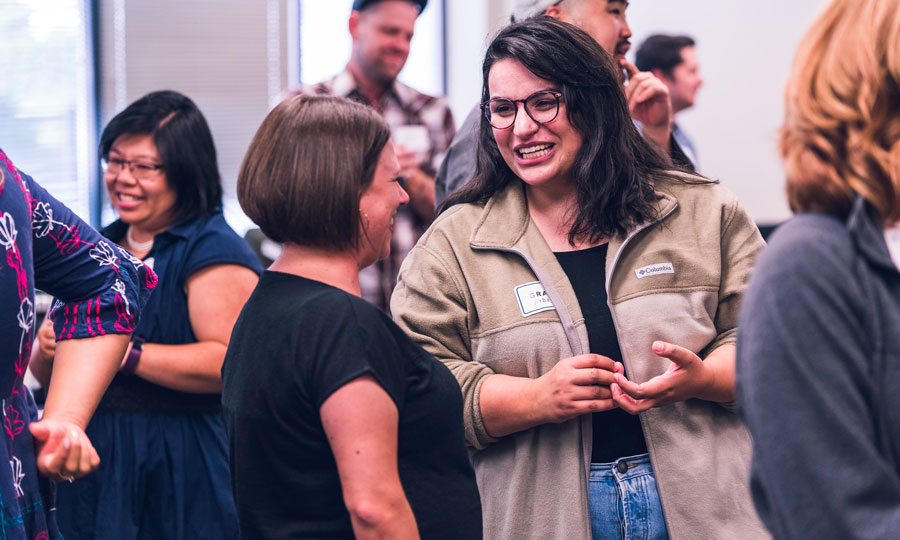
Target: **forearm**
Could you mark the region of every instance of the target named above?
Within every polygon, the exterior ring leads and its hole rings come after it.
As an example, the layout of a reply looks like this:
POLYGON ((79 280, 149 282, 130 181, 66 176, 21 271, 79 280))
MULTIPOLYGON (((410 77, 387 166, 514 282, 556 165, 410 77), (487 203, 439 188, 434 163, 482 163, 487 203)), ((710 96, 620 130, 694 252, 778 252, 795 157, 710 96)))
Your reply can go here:
POLYGON ((435 180, 417 168, 415 172, 408 175, 406 179, 405 186, 410 198, 409 204, 413 211, 429 224, 435 217, 435 180))
POLYGON ((536 405, 538 401, 535 389, 536 379, 496 374, 487 377, 482 384, 480 395, 481 414, 485 428, 491 436, 497 438, 528 429, 547 422, 540 413, 540 408, 536 405))
POLYGON ((224 344, 213 341, 202 341, 196 343, 181 345, 167 345, 151 343, 145 343, 134 374, 155 384, 183 392, 200 393, 217 393, 221 391, 221 368, 227 348, 224 344))
POLYGON ((698 393, 697 398, 704 400, 722 403, 733 401, 735 397, 735 371, 736 347, 732 344, 727 344, 714 349, 704 360, 704 366, 707 371, 708 384, 698 393))
POLYGON ((670 141, 671 129, 670 124, 666 123, 658 126, 651 126, 646 124, 642 125, 642 132, 644 137, 649 141, 656 145, 658 149, 662 151, 666 155, 670 155, 670 141))
POLYGON ((361 494, 355 497, 345 495, 345 503, 349 512, 355 537, 360 540, 414 540, 419 538, 418 529, 414 516, 398 479, 395 485, 386 485, 378 486, 371 492, 365 495, 361 494))
POLYGON ((82 339, 64 340, 57 344, 43 417, 44 419, 65 420, 85 428, 102 396, 119 367, 129 340, 130 335, 108 334, 108 335, 82 339))

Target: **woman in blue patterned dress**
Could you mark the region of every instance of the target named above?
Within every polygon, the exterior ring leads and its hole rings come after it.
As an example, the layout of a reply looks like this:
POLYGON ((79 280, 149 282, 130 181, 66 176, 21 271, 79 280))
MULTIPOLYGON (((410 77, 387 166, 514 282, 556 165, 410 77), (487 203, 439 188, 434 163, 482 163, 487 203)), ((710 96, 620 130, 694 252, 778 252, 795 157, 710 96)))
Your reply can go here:
MULTIPOLYGON (((135 331, 131 347, 87 430, 104 462, 93 476, 60 488, 59 528, 68 540, 190 539, 203 538, 228 539, 237 538, 237 520, 230 488, 225 428, 220 406, 221 366, 234 322, 256 283, 261 267, 243 240, 226 224, 221 209, 222 192, 212 137, 204 117, 190 99, 172 90, 147 94, 114 117, 101 135, 100 150, 109 197, 120 218, 103 231, 104 236, 126 248, 133 258, 152 266, 159 277, 159 285, 135 331)), ((41 349, 50 354, 37 353, 32 361, 46 371, 52 351, 52 339, 43 339, 41 349)), ((41 368, 34 371, 41 380, 41 368)))
POLYGON ((122 355, 140 311, 157 279, 143 263, 133 261, 41 188, 33 179, 18 170, 0 149, 0 247, 5 255, 0 261, 0 391, 3 425, 2 459, 8 461, 10 467, 0 466, 0 538, 12 540, 47 540, 60 537, 54 515, 55 481, 79 478, 96 468, 100 461, 84 430, 122 355), (23 381, 35 334, 34 291, 36 286, 59 297, 50 317, 59 337, 56 363, 42 420, 38 421, 37 408, 23 381))

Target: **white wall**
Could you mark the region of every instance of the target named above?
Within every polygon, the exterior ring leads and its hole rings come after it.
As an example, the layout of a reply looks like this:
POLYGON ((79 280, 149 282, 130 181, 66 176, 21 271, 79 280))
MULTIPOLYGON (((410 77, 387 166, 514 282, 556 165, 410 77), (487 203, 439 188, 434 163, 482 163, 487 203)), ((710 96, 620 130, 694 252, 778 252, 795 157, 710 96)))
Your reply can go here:
MULTIPOLYGON (((698 52, 705 83, 698 96, 697 105, 679 116, 680 125, 693 137, 698 149, 701 172, 719 180, 738 195, 752 217, 760 223, 772 223, 785 219, 789 214, 783 191, 783 173, 777 153, 776 137, 783 113, 781 95, 796 46, 803 33, 828 0, 632 0, 628 9, 628 19, 633 32, 633 51, 647 35, 658 32, 691 34, 698 42, 698 52)), ((477 101, 480 94, 480 67, 486 36, 504 23, 514 0, 453 0, 447 2, 448 20, 449 98, 459 122, 477 101)))
POLYGON ((777 222, 790 216, 783 190, 783 172, 777 152, 777 131, 783 119, 782 89, 790 70, 795 49, 805 30, 827 0, 794 0, 787 2, 776 0, 679 0, 635 0, 630 5, 628 16, 633 35, 631 56, 645 37, 656 32, 689 34, 697 40, 697 49, 704 81, 695 106, 679 115, 678 121, 694 140, 698 149, 701 173, 717 179, 737 194, 752 217, 760 223, 777 222))

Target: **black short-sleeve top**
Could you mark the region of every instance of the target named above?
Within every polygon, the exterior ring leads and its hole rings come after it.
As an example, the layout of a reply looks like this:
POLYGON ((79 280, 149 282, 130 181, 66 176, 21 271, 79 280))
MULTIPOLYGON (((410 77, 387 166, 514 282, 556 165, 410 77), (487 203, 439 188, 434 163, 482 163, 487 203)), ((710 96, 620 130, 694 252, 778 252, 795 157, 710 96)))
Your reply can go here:
POLYGON ((320 407, 338 388, 363 375, 370 374, 393 400, 399 412, 398 469, 403 488, 415 516, 422 538, 460 539, 482 538, 480 499, 464 443, 461 391, 450 371, 413 342, 382 312, 360 298, 325 284, 289 274, 266 271, 239 317, 223 367, 223 405, 229 437, 232 483, 243 538, 264 539, 309 538, 353 538, 350 519, 344 503, 336 464, 320 419, 320 407))

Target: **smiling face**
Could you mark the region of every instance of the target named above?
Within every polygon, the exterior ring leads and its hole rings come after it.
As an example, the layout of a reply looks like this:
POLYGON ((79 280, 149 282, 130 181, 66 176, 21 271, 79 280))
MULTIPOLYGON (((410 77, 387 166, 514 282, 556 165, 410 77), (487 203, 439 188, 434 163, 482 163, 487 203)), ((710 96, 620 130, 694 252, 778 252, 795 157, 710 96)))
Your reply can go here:
POLYGON ((414 31, 415 22, 419 14, 417 7, 412 2, 405 0, 386 0, 376 3, 361 12, 352 12, 350 22, 350 30, 353 41, 353 59, 367 76, 378 83, 389 84, 396 78, 404 66, 410 51, 410 44, 414 31))
MULTIPOLYGON (((494 137, 501 155, 508 166, 522 181, 532 188, 552 189, 571 183, 573 167, 582 144, 582 136, 568 121, 565 101, 561 101, 556 119, 540 125, 524 112, 523 104, 517 103, 518 110, 513 126, 507 129, 492 128, 494 137)), ((555 84, 539 78, 516 60, 506 59, 495 62, 490 70, 488 84, 491 98, 524 99, 541 90, 560 90, 555 84)))
MULTIPOLYGON (((159 169, 146 180, 138 180, 133 176, 129 167, 125 164, 117 174, 105 173, 104 178, 111 203, 122 221, 146 233, 154 234, 166 229, 172 222, 171 211, 176 201, 176 195, 173 189, 169 186, 164 169, 159 169)), ((134 167, 142 165, 153 167, 162 163, 151 135, 126 134, 117 138, 112 145, 107 159, 129 160, 134 167)))
POLYGON ((392 145, 389 141, 382 151, 371 183, 361 197, 359 204, 362 228, 357 255, 360 269, 385 258, 390 254, 390 245, 395 217, 399 206, 409 203, 409 196, 399 183, 400 165, 392 145))

